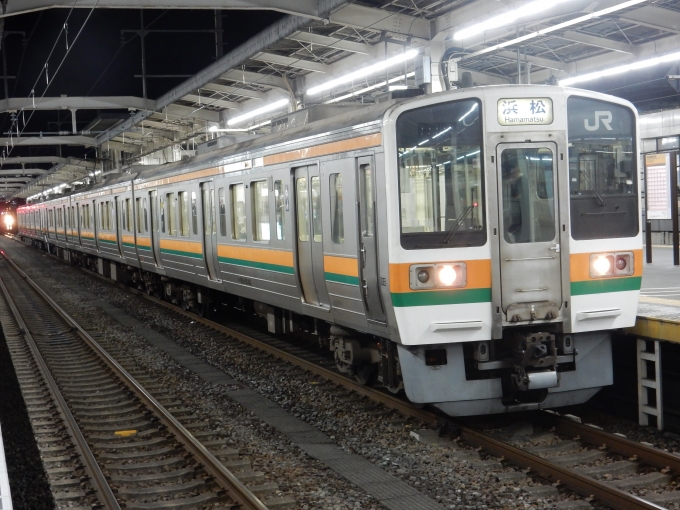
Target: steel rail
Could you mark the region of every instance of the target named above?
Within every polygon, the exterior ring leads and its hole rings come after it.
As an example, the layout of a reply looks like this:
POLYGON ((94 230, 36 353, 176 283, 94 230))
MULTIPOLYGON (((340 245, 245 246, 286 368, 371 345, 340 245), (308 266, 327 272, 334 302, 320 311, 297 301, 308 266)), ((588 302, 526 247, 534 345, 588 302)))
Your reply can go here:
POLYGON ((95 490, 98 500, 108 510, 120 510, 121 508, 114 493, 100 467, 79 426, 50 371, 35 342, 23 318, 9 292, 1 275, 0 277, 0 287, 7 303, 16 321, 37 365, 41 375, 47 384, 52 398, 56 402, 68 433, 72 440, 75 448, 83 462, 84 467, 95 490))
POLYGON ((142 386, 112 357, 38 285, 9 258, 4 252, 0 251, 2 255, 32 288, 65 320, 107 365, 117 375, 121 378, 124 382, 160 419, 184 446, 190 452, 228 493, 229 497, 246 510, 267 510, 266 506, 200 442, 161 404, 142 386))
POLYGON ((138 294, 155 303, 203 324, 213 329, 225 334, 285 361, 332 382, 343 386, 359 395, 367 397, 406 416, 411 417, 433 426, 442 425, 446 419, 436 414, 419 408, 404 400, 363 385, 345 376, 294 355, 251 337, 246 334, 234 329, 220 324, 177 307, 176 306, 132 288, 125 286, 124 288, 138 294))
MULTIPOLYGON (((462 439, 516 465, 533 471, 540 476, 558 483, 585 497, 592 497, 618 510, 665 510, 665 508, 626 492, 606 483, 553 463, 536 455, 522 450, 477 430, 456 423, 462 439)), ((209 327, 330 381, 395 410, 403 414, 417 419, 432 426, 442 425, 446 421, 444 417, 428 410, 417 408, 412 404, 372 388, 364 386, 340 374, 324 368, 251 337, 246 334, 192 313, 167 302, 83 268, 82 270, 120 288, 137 295, 209 327)), ((636 456, 654 466, 669 467, 675 464, 655 464, 645 459, 653 457, 638 451, 650 448, 630 441, 615 442, 612 438, 624 439, 590 427, 601 435, 594 436, 603 439, 593 444, 625 444, 632 449, 625 455, 636 456)), ((565 423, 562 430, 568 435, 577 429, 569 428, 570 423, 565 423)), ((582 438, 589 442, 587 434, 581 434, 582 438)))
POLYGON ((570 489, 586 497, 593 497, 615 509, 628 510, 665 510, 664 507, 655 504, 588 476, 581 474, 574 470, 562 467, 531 453, 527 452, 477 431, 466 428, 461 428, 461 435, 463 439, 506 459, 513 463, 532 470, 539 475, 550 480, 563 484, 570 489))
POLYGON ((546 413, 556 426, 556 431, 568 436, 578 436, 581 441, 597 446, 605 446, 609 450, 615 453, 629 457, 635 457, 646 464, 662 469, 670 469, 680 474, 680 456, 603 431, 587 424, 583 424, 562 416, 551 413, 546 413))

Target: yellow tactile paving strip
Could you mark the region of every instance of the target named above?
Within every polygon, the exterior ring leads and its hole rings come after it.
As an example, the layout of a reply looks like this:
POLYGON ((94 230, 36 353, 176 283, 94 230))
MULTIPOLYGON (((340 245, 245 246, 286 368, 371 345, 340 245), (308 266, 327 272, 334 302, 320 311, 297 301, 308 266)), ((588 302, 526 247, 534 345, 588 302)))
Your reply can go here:
POLYGON ((625 329, 626 333, 651 339, 671 342, 680 343, 680 300, 675 300, 655 297, 641 296, 636 324, 634 327, 625 329))

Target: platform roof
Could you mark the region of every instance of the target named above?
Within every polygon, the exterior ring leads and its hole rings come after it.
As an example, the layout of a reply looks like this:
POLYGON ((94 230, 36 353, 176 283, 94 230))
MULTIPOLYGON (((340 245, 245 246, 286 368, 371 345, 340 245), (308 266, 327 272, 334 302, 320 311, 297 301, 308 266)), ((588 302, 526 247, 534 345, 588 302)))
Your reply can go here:
MULTIPOLYGON (((23 146, 72 145, 99 148, 88 164, 63 161, 32 166, 46 171, 5 194, 2 183, 15 184, 27 163, 5 158, 0 169, 0 196, 26 198, 65 181, 94 178, 97 167, 106 172, 102 159, 124 169, 127 165, 162 162, 170 151, 190 153, 195 144, 217 136, 233 135, 235 128, 249 134, 267 133, 269 119, 292 109, 330 101, 371 102, 387 89, 384 82, 414 86, 414 59, 314 96, 308 89, 371 64, 415 49, 434 63, 431 90, 439 90, 446 85, 439 75, 442 59, 460 72, 469 71, 474 84, 495 84, 525 82, 548 83, 680 51, 680 0, 660 0, 655 2, 571 0, 547 2, 536 12, 529 10, 513 22, 458 41, 452 37, 457 31, 525 6, 530 1, 461 0, 191 0, 193 9, 241 9, 274 10, 284 13, 280 19, 158 97, 50 97, 35 105, 28 97, 0 100, 0 111, 28 111, 35 108, 77 111, 90 108, 104 113, 86 129, 78 129, 74 118, 73 129, 48 136, 9 136, 2 142, 20 149, 11 153, 15 157, 23 146), (235 117, 283 99, 289 101, 276 110, 230 125, 235 117), (14 168, 18 174, 3 173, 14 168)), ((678 73, 674 61, 578 85, 626 97, 643 111, 678 106, 677 83, 666 76, 678 73)), ((77 0, 76 7, 86 9, 182 9, 186 0, 77 0)), ((72 7, 74 0, 7 0, 2 20, 36 11, 72 7)))

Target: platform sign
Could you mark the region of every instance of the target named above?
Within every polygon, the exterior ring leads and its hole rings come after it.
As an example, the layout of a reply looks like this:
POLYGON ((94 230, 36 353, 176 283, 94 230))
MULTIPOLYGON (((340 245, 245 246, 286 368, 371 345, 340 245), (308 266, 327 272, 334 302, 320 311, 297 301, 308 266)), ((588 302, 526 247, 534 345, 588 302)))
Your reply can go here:
POLYGON ((670 164, 670 153, 661 153, 659 154, 646 154, 645 159, 646 204, 646 219, 671 219, 671 187, 670 164))

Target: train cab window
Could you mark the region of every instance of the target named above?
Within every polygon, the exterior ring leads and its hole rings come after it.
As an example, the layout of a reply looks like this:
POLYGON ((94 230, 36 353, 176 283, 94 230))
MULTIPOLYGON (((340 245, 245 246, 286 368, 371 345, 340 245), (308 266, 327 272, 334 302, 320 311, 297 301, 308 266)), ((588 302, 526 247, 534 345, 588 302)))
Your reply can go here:
POLYGON ((189 196, 188 192, 183 191, 179 193, 179 224, 180 236, 189 236, 189 196))
POLYGON ((197 204, 197 197, 195 191, 191 193, 191 206, 192 228, 193 234, 196 235, 198 234, 198 227, 197 204))
POLYGON ((634 237, 639 233, 638 215, 636 141, 636 125, 634 113, 624 106, 584 97, 570 96, 567 103, 568 125, 571 234, 577 240, 608 238, 634 237))
POLYGON ((342 175, 338 173, 330 174, 330 208, 331 230, 331 235, 332 241, 336 244, 344 244, 344 224, 343 203, 342 180, 342 175))
POLYGON ((232 238, 236 240, 246 241, 246 216, 245 195, 244 184, 235 184, 230 186, 231 201, 232 207, 232 238))
POLYGON ((401 229, 401 244, 404 249, 412 249, 475 246, 485 245, 487 238, 484 212, 483 159, 481 152, 483 138, 480 102, 474 98, 437 104, 407 111, 400 115, 396 124, 401 229))
POLYGON ((251 182, 251 196, 253 225, 253 241, 270 241, 269 199, 268 181, 251 182))
MULTIPOLYGON (((286 197, 283 190, 282 181, 276 180, 274 184, 276 227, 277 240, 285 240, 285 203, 286 197)), ((286 188, 286 195, 287 193, 287 186, 286 188)))
POLYGON ((168 234, 173 236, 177 235, 177 200, 174 193, 168 193, 167 196, 167 218, 168 234))
POLYGON ((220 228, 220 235, 225 238, 227 234, 226 229, 226 206, 225 191, 223 187, 218 189, 219 216, 220 228))

